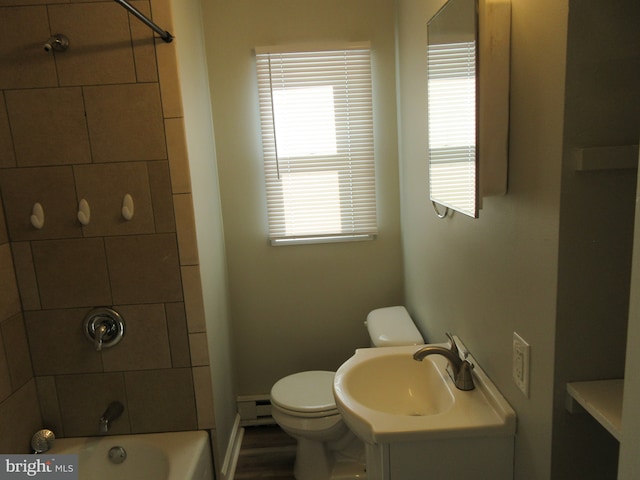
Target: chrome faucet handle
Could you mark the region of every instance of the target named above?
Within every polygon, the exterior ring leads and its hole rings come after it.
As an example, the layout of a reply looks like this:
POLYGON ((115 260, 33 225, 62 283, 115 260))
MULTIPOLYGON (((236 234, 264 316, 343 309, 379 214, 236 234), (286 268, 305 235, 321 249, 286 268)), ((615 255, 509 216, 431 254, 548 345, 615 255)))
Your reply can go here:
POLYGON ((447 336, 450 342, 450 349, 452 353, 459 357, 459 350, 451 332, 446 332, 446 336, 447 336))
POLYGON ((103 340, 108 331, 108 327, 106 323, 102 323, 95 328, 94 345, 96 351, 101 351, 103 344, 103 340))
POLYGON ((123 337, 125 332, 125 326, 123 317, 113 309, 104 307, 99 307, 90 311, 85 318, 83 324, 83 330, 88 340, 91 341, 96 351, 100 351, 104 348, 115 346, 123 337))

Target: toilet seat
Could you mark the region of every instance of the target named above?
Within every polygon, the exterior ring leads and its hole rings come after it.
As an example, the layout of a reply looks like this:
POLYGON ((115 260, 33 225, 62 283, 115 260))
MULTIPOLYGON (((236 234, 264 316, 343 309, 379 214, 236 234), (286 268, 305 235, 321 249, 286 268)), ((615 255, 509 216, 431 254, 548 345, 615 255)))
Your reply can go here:
POLYGON ((275 383, 271 391, 271 400, 273 405, 294 416, 306 416, 313 417, 339 415, 333 394, 333 383, 335 372, 325 371, 306 371, 287 376, 275 383))

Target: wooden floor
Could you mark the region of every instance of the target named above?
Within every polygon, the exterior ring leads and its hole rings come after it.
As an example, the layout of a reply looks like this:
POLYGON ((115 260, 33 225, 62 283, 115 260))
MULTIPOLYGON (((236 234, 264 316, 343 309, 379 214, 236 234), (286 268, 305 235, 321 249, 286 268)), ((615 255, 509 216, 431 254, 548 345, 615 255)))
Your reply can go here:
POLYGON ((238 480, 257 479, 282 480, 295 480, 293 473, 293 466, 295 458, 295 440, 287 435, 276 425, 264 425, 266 426, 245 427, 243 440, 234 478, 238 480))

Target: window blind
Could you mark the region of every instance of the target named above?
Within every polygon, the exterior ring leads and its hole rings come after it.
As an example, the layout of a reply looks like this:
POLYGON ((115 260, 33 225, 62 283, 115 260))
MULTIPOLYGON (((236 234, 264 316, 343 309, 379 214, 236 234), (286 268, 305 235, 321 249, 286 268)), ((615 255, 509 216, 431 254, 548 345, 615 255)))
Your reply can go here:
POLYGON ((349 240, 369 238, 377 233, 371 72, 370 49, 359 47, 336 50, 285 52, 273 52, 268 49, 256 49, 258 88, 270 239, 274 243, 349 240))
POLYGON ((429 167, 431 198, 441 204, 461 210, 470 215, 475 215, 477 179, 476 164, 476 66, 475 42, 428 45, 428 114, 429 136, 429 167))

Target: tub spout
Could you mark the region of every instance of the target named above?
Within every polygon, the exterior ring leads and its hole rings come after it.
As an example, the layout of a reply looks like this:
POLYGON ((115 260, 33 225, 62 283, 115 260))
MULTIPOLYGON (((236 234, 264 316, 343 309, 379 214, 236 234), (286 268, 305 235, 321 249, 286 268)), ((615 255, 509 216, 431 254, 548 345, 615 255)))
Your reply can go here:
POLYGON ((115 402, 111 402, 99 420, 100 433, 108 433, 110 426, 111 422, 115 420, 121 416, 124 410, 124 407, 122 403, 117 401, 113 401, 115 402))

